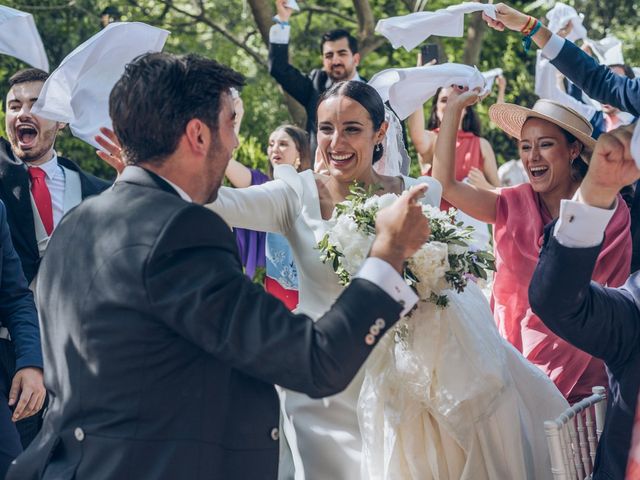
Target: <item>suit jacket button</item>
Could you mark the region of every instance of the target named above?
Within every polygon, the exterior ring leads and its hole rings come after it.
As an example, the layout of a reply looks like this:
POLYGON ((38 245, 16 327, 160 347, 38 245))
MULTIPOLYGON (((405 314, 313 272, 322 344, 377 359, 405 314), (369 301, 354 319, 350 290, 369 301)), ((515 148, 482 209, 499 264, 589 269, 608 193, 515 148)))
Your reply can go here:
POLYGON ((74 435, 77 441, 81 442, 84 440, 85 436, 85 434, 83 430, 79 427, 76 427, 74 431, 74 435))
POLYGON ((376 325, 375 324, 371 326, 369 331, 370 331, 371 334, 375 336, 379 335, 380 331, 380 328, 376 325))
POLYGON ((375 342, 375 336, 370 333, 365 336, 365 343, 368 345, 373 345, 375 342))
POLYGON ((375 324, 379 329, 383 329, 386 325, 386 323, 384 319, 382 318, 378 318, 377 320, 376 318, 375 324))
POLYGON ((272 440, 277 441, 279 440, 279 429, 274 427, 271 431, 270 434, 272 440))

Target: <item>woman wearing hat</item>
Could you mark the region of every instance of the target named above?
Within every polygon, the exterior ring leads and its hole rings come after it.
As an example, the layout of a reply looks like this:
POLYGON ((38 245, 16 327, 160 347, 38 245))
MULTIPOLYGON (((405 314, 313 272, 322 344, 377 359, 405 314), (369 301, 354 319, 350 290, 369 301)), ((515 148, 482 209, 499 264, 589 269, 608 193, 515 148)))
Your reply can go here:
MULTIPOLYGON (((491 191, 481 189, 455 180, 455 140, 460 117, 466 107, 477 102, 478 94, 472 91, 464 92, 458 91, 449 97, 436 146, 433 176, 442 183, 444 198, 457 208, 481 221, 494 224, 494 243, 497 269, 492 294, 494 317, 501 334, 530 361, 544 371, 553 381, 569 402, 573 403, 591 394, 591 386, 608 384, 602 362, 573 347, 555 335, 532 313, 528 300, 528 288, 544 238, 544 227, 558 217, 561 200, 573 197, 587 170, 586 158, 596 142, 590 137, 592 128, 589 122, 573 110, 550 100, 539 100, 531 109, 512 104, 495 104, 489 110, 490 119, 503 130, 518 140, 520 156, 531 183, 491 191)), ((620 200, 615 214, 606 231, 604 244, 592 280, 612 287, 623 285, 629 273, 631 253, 630 221, 628 210, 624 202, 620 200)))

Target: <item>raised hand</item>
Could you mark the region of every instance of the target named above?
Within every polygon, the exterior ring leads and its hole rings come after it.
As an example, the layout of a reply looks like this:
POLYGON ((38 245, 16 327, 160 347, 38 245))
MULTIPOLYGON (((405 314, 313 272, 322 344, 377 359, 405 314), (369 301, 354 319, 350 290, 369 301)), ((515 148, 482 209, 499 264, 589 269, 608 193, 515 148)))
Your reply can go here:
POLYGON ((469 183, 477 188, 481 188, 486 190, 490 190, 496 188, 488 182, 483 172, 479 168, 472 167, 468 174, 469 183))
POLYGON ((33 415, 39 411, 43 406, 46 394, 43 378, 42 369, 29 367, 18 370, 13 379, 9 394, 9 406, 15 406, 12 418, 13 423, 33 415))
POLYGON ((276 0, 276 6, 277 14, 280 20, 287 23, 289 19, 292 14, 293 10, 287 6, 287 0, 276 0))
POLYGON ((413 187, 409 190, 404 192, 393 204, 379 211, 376 220, 376 237, 371 249, 370 256, 381 258, 394 267, 398 272, 402 271, 404 261, 415 253, 428 239, 430 235, 429 223, 423 212, 418 200, 423 196, 427 189, 427 185, 422 184, 413 187))
POLYGON ((456 86, 452 86, 447 100, 446 109, 463 109, 476 103, 481 99, 479 89, 470 90, 466 87, 456 86))
POLYGON ((530 17, 503 3, 496 4, 496 20, 492 19, 484 13, 482 15, 483 20, 491 27, 502 32, 505 28, 515 31, 521 31, 530 17))
POLYGON ((102 134, 94 137, 97 143, 107 151, 97 150, 96 153, 101 159, 114 168, 119 175, 123 170, 127 166, 122 154, 122 149, 118 140, 115 134, 110 128, 102 127, 100 130, 102 134))
POLYGON ((579 189, 579 197, 584 203, 601 208, 611 208, 620 189, 625 186, 633 183, 640 178, 640 173, 631 154, 630 146, 633 133, 633 125, 619 128, 611 132, 603 134, 599 137, 589 165, 588 171, 579 189))

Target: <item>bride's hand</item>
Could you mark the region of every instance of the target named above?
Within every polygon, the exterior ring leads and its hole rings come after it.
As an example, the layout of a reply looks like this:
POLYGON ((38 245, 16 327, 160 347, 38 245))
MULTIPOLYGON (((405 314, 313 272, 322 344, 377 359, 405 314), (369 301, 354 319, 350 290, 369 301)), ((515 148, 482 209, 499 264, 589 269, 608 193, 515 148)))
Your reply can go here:
POLYGON ((428 239, 431 233, 428 220, 424 214, 418 200, 423 196, 427 189, 427 185, 422 184, 413 187, 409 190, 404 192, 393 204, 379 211, 376 218, 376 237, 371 249, 370 256, 380 258, 386 261, 400 273, 402 270, 404 261, 415 253, 428 239))
POLYGON ((127 165, 122 154, 122 149, 118 140, 114 132, 110 129, 105 127, 101 127, 100 131, 102 135, 95 135, 95 141, 107 151, 97 150, 96 153, 100 158, 116 170, 119 176, 127 165))

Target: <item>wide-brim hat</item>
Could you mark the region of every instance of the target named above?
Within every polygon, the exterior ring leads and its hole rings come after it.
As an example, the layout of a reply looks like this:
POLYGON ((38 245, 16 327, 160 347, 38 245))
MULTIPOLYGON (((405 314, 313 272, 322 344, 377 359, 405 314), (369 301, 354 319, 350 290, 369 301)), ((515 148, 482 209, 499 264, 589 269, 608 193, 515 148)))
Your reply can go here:
POLYGON ((522 127, 528 118, 539 118, 550 122, 572 134, 584 145, 583 158, 588 162, 588 156, 584 154, 584 150, 593 151, 596 142, 591 136, 593 128, 589 121, 577 112, 570 108, 557 102, 545 99, 540 99, 534 105, 532 109, 509 103, 501 103, 492 105, 489 110, 490 119, 501 129, 520 141, 522 127))

